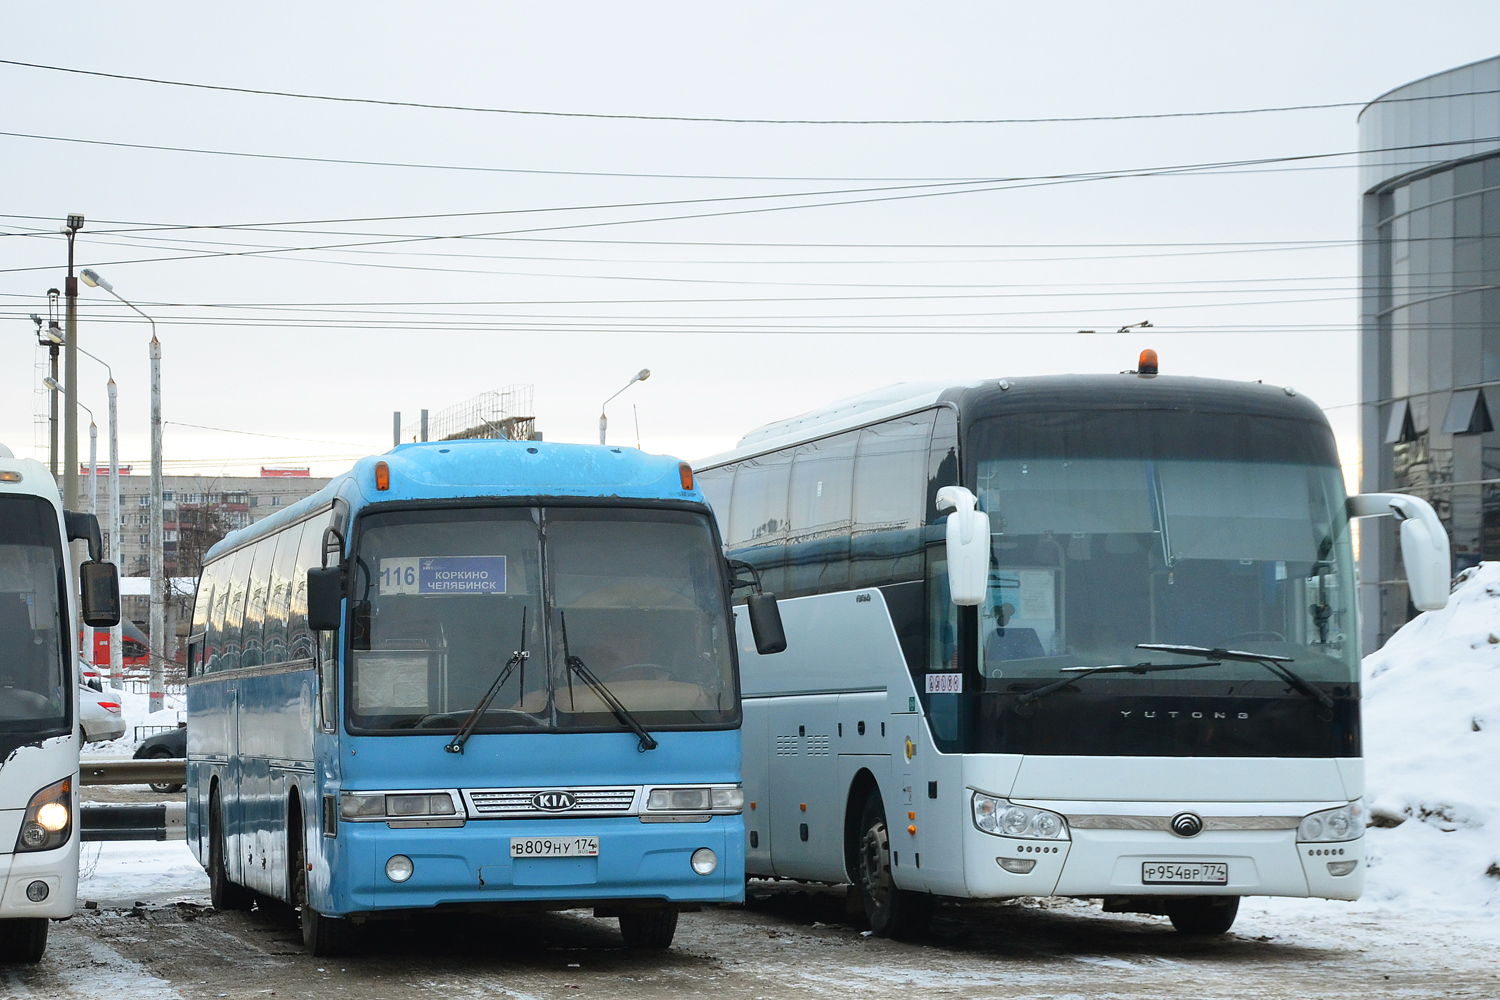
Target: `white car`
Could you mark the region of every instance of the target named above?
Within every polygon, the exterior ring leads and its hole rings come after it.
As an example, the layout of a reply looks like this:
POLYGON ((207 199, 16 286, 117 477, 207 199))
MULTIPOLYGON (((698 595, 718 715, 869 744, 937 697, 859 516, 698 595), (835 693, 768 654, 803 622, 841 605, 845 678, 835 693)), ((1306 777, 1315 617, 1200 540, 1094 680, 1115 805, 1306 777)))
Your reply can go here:
POLYGON ((79 716, 85 742, 97 742, 117 739, 125 734, 127 725, 122 713, 122 707, 119 692, 111 690, 97 691, 83 684, 79 684, 79 716))

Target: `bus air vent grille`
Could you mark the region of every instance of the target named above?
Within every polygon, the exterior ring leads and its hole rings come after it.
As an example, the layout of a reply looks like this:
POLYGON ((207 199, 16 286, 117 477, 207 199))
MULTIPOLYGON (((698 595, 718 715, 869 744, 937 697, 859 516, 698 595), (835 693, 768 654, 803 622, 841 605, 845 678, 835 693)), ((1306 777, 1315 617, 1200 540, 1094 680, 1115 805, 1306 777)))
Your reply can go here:
POLYGON ((465 790, 471 816, 494 818, 564 816, 594 815, 599 816, 620 816, 633 814, 638 788, 631 786, 612 787, 518 788, 465 790))
POLYGON ((776 756, 798 756, 797 742, 799 737, 786 735, 776 737, 776 756))
POLYGON ((831 740, 829 735, 816 735, 808 737, 808 756, 830 756, 831 740))

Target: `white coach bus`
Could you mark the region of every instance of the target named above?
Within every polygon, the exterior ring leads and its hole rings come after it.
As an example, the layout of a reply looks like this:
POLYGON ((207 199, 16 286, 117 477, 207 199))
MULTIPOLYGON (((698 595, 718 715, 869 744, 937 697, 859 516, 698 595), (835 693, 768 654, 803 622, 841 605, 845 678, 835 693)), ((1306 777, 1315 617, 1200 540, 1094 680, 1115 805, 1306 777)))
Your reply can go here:
POLYGON ((1449 575, 1446 533, 1425 501, 1395 494, 1346 497, 1334 438, 1320 408, 1288 387, 1158 375, 1150 351, 1137 372, 892 387, 750 432, 734 451, 700 462, 699 483, 716 512, 729 555, 756 568, 762 590, 779 595, 788 652, 759 658, 742 626, 747 869, 752 875, 855 884, 876 934, 904 937, 923 932, 937 897, 1069 896, 1103 898, 1106 910, 1166 914, 1183 933, 1224 933, 1246 894, 1356 899, 1362 890, 1364 812, 1359 703, 1360 661, 1349 518, 1383 513, 1399 518, 1412 600, 1420 609, 1444 606, 1449 575))
POLYGON ((118 581, 114 565, 100 562, 101 531, 94 515, 63 511, 56 483, 45 466, 33 460, 19 460, 0 444, 0 962, 38 962, 44 954, 50 920, 71 917, 75 909, 79 849, 78 798, 80 731, 78 716, 78 625, 112 627, 119 619, 118 581), (88 539, 90 559, 75 568, 69 556, 69 541, 88 539), (83 585, 81 615, 75 616, 79 582, 83 585))

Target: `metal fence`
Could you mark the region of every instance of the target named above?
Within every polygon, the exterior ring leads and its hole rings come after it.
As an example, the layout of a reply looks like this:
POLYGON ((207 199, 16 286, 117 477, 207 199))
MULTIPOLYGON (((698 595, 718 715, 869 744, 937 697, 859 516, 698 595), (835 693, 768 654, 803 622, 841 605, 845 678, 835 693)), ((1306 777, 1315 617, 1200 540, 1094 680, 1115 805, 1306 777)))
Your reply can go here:
POLYGON ((512 440, 530 440, 535 428, 533 397, 534 387, 529 384, 518 384, 484 393, 438 412, 429 422, 429 440, 493 439, 512 440))

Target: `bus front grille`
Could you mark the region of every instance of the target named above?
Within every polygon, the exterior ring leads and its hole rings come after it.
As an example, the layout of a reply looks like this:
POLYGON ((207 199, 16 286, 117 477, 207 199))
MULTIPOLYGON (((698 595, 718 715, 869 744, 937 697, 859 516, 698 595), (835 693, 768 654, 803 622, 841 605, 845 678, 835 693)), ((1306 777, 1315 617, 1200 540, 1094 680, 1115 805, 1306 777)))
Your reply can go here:
POLYGON ((480 789, 464 791, 471 816, 478 818, 532 818, 594 816, 625 816, 635 814, 639 788, 630 786, 613 787, 480 789))

